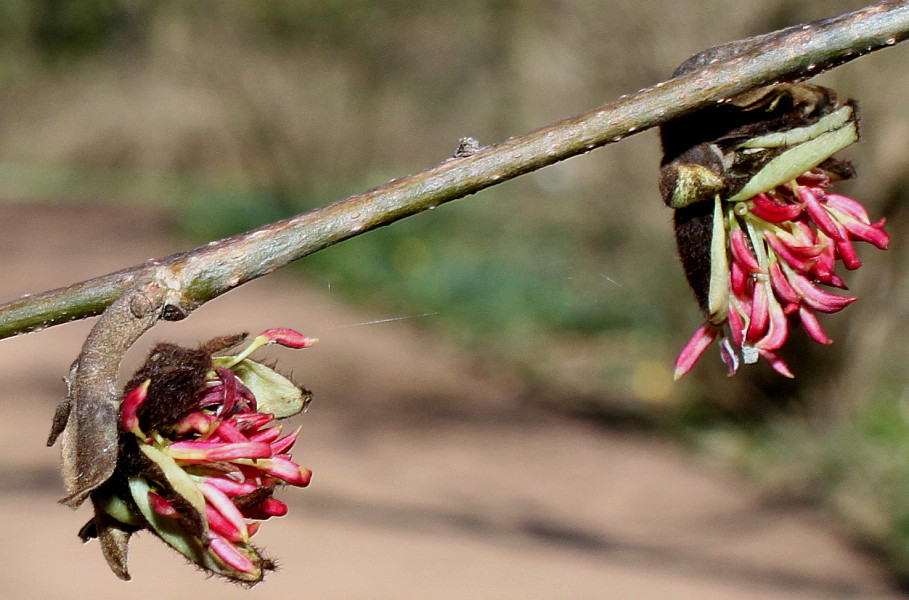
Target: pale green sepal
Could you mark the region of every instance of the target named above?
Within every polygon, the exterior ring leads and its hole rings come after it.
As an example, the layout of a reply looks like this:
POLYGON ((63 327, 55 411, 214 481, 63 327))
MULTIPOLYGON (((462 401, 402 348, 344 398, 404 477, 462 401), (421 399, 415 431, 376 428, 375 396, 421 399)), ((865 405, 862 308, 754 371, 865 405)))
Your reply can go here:
MULTIPOLYGON (((245 359, 229 367, 244 384, 248 387, 255 397, 258 411, 264 413, 272 414, 277 418, 283 418, 295 415, 302 411, 308 400, 307 395, 297 386, 287 378, 270 368, 252 360, 245 359)), ((215 367, 225 366, 234 360, 233 357, 213 357, 212 362, 215 367)))
POLYGON ((726 240, 726 231, 722 206, 722 202, 718 194, 714 202, 714 210, 710 251, 710 277, 708 291, 708 303, 709 321, 718 324, 726 320, 728 308, 729 286, 730 271, 726 240))
POLYGON ((188 533, 177 518, 160 515, 152 509, 148 497, 150 486, 143 478, 129 478, 129 488, 135 502, 151 528, 162 540, 197 565, 214 573, 236 580, 252 584, 262 579, 259 558, 254 551, 241 545, 236 546, 238 550, 248 557, 256 567, 252 573, 239 571, 226 564, 204 546, 202 540, 188 533))
POLYGON ((152 509, 148 496, 149 491, 152 491, 147 481, 137 477, 129 477, 129 486, 132 497, 140 511, 154 532, 165 542, 193 562, 207 569, 220 573, 222 569, 219 563, 215 561, 200 540, 188 533, 177 518, 160 515, 152 509))
POLYGON ((133 526, 137 526, 141 525, 141 520, 137 518, 131 506, 124 500, 117 495, 111 495, 95 500, 96 505, 108 515, 121 523, 133 526))
POLYGON ((726 200, 732 202, 747 200, 793 180, 805 172, 817 166, 837 152, 858 140, 857 126, 853 120, 839 129, 825 133, 809 141, 805 142, 785 151, 768 162, 759 172, 754 175, 740 191, 726 200))
POLYGON ((168 483, 174 491, 188 501, 201 515, 205 515, 205 499, 198 487, 187 472, 176 463, 173 459, 156 448, 147 444, 141 443, 137 447, 160 468, 168 483))
POLYGON ((202 544, 186 532, 178 518, 161 515, 154 511, 149 500, 149 494, 151 487, 145 479, 137 477, 130 477, 128 481, 131 494, 138 508, 155 533, 163 540, 185 556, 194 562, 199 563, 204 561, 206 552, 202 544))
POLYGON ((752 148, 771 148, 796 145, 806 142, 823 134, 840 128, 853 118, 853 106, 846 105, 822 118, 812 125, 773 133, 748 139, 737 147, 737 149, 752 148))

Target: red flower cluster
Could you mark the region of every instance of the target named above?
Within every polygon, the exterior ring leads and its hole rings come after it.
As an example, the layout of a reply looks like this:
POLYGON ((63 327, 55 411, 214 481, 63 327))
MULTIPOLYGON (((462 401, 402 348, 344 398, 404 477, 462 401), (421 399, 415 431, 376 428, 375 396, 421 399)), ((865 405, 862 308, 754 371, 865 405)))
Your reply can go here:
POLYGON ((155 347, 145 365, 131 381, 121 403, 118 467, 111 479, 92 494, 97 516, 79 533, 85 539, 100 537, 105 555, 115 572, 124 579, 129 578, 125 563, 125 545, 132 532, 146 528, 202 568, 245 585, 255 585, 274 564, 249 542, 264 520, 287 514, 288 506, 272 496, 279 485, 303 487, 309 484, 312 472, 294 462, 289 454, 297 439, 300 429, 285 435, 275 420, 299 413, 308 403, 309 393, 269 367, 246 358, 259 347, 273 343, 293 348, 306 348, 316 341, 289 329, 271 329, 257 336, 247 348, 235 356, 212 356, 219 350, 238 343, 243 336, 216 339, 195 351, 166 344, 155 347))
POLYGON ((889 238, 883 228, 884 220, 872 223, 862 205, 852 199, 825 191, 830 184, 829 176, 820 167, 804 173, 794 181, 740 202, 722 202, 722 216, 727 237, 728 289, 725 309, 699 328, 677 357, 675 374, 677 378, 688 372, 707 347, 719 337, 721 355, 731 374, 735 373, 741 361, 752 364, 762 357, 779 373, 792 378, 790 370, 777 353, 787 339, 791 322, 798 319, 812 340, 822 344, 831 343, 818 322, 816 313, 834 313, 844 308, 857 298, 830 293, 820 285, 846 289, 842 279, 833 271, 838 260, 850 271, 861 266, 853 245, 854 240, 868 242, 881 249, 887 249, 889 238))
MULTIPOLYGON (((212 552, 232 568, 245 573, 256 573, 257 566, 241 548, 259 529, 260 521, 287 514, 287 505, 271 496, 275 487, 281 483, 301 487, 308 485, 312 472, 293 462, 289 453, 297 439, 300 429, 282 437, 282 426, 274 424, 274 415, 256 412, 256 400, 250 391, 230 369, 218 366, 213 377, 207 380, 205 394, 200 398, 197 410, 190 413, 174 426, 171 439, 158 436, 146 437, 138 429, 137 410, 145 399, 148 385, 144 384, 127 393, 122 405, 121 422, 123 429, 139 434, 143 443, 158 444, 164 455, 174 460, 197 486, 205 500, 204 509, 210 533, 209 546, 212 552)), ((160 516, 178 518, 180 512, 161 495, 150 489, 148 493, 149 506, 160 516)))

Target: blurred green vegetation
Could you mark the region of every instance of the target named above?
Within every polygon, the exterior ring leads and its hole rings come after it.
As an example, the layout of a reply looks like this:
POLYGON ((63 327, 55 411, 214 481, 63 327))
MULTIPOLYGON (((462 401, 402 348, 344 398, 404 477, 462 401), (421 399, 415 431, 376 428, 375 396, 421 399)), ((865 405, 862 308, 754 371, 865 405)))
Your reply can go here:
POLYGON ((698 441, 714 455, 723 457, 747 473, 778 501, 785 500, 810 506, 822 506, 837 517, 838 529, 867 548, 904 581, 909 577, 909 468, 905 457, 909 454, 909 404, 906 397, 883 394, 869 399, 840 418, 811 422, 781 417, 745 429, 736 426, 714 427, 704 431, 698 441))
MULTIPOLYGON (((660 81, 690 54, 711 45, 860 7, 863 1, 652 3, 576 0, 555 3, 477 0, 456 3, 263 0, 254 3, 202 0, 6 0, 0 8, 0 195, 8 201, 141 203, 161 206, 177 215, 181 234, 201 243, 312 208, 445 160, 465 135, 491 144, 660 81)), ((654 177, 660 151, 652 131, 322 251, 293 267, 301 277, 348 300, 384 308, 389 316, 435 313, 421 323, 472 349, 484 364, 502 364, 523 374, 529 401, 604 418, 622 415, 659 423, 747 470, 771 492, 828 507, 842 518, 843 527, 882 551, 895 571, 909 577, 909 424, 905 407, 909 373, 901 364, 908 348, 900 327, 909 322, 905 239, 909 141, 907 47, 880 52, 825 76, 822 82, 862 101, 864 142, 845 153, 855 160, 862 178, 845 189, 889 220, 894 246, 887 254, 861 248, 868 267, 847 277, 861 301, 823 322, 836 345, 817 348, 796 332, 784 356, 799 378, 788 382, 758 364, 730 380, 711 351, 682 383, 671 384, 671 361, 701 319, 674 256, 669 212, 659 201, 654 177)))
MULTIPOLYGON (((604 303, 609 287, 623 288, 605 273, 594 255, 583 261, 591 242, 577 236, 570 224, 553 224, 543 221, 514 220, 514 183, 483 192, 484 199, 474 206, 447 206, 350 240, 306 259, 298 268, 336 289, 395 310, 436 312, 451 325, 451 332, 475 338, 475 333, 513 338, 513 343, 527 335, 548 334, 600 335, 606 330, 636 330, 661 337, 668 323, 652 318, 659 311, 657 297, 635 304, 628 302, 604 303)), ((238 197, 206 195, 184 204, 179 212, 184 230, 204 240, 235 234, 286 214, 254 190, 238 197)), ((291 201, 293 213, 328 203, 338 195, 314 194, 315 202, 291 201)), ((625 244, 624 233, 620 231, 602 232, 604 245, 625 244)))

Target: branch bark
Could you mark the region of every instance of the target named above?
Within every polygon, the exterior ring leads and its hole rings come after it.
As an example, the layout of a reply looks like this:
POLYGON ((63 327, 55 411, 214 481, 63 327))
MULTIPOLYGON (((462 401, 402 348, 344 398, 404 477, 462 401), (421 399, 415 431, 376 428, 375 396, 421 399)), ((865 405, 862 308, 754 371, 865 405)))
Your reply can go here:
POLYGON ((155 279, 164 282, 169 291, 162 317, 173 321, 184 317, 200 305, 241 284, 271 272, 295 260, 349 238, 538 169, 622 139, 747 90, 775 82, 806 79, 868 53, 897 44, 909 37, 909 0, 886 0, 850 13, 735 42, 736 55, 718 61, 708 52, 701 54, 702 69, 665 81, 596 109, 473 152, 461 152, 426 171, 411 175, 303 214, 197 248, 65 287, 12 301, 0 306, 0 339, 99 314, 138 282, 155 279))

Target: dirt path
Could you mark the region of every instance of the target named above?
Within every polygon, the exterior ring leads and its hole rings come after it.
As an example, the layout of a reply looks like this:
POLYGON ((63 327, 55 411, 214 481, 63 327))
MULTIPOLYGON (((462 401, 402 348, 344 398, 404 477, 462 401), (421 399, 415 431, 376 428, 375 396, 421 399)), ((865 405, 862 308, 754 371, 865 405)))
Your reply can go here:
MULTIPOLYGON (((63 493, 56 470, 57 451, 43 448, 52 410, 63 390, 62 379, 90 323, 72 324, 0 343, 0 382, 5 410, 0 425, 4 451, 0 460, 0 509, 6 534, 0 576, 0 598, 28 600, 189 597, 245 598, 530 599, 782 599, 897 598, 882 573, 833 534, 816 515, 793 509, 767 506, 739 480, 701 465, 672 445, 644 437, 596 430, 580 423, 521 409, 512 385, 417 329, 409 321, 354 327, 348 325, 389 316, 345 307, 329 290, 313 290, 296 280, 273 276, 234 291, 179 323, 156 327, 143 346, 166 337, 189 343, 222 333, 286 325, 323 339, 314 349, 274 354, 316 393, 295 458, 316 472, 310 489, 286 493, 292 515, 264 528, 258 539, 284 567, 251 592, 202 577, 147 534, 134 542, 130 561, 134 582, 122 584, 108 571, 95 544, 83 547, 74 534, 88 516, 53 503, 63 493)), ((8 205, 0 208, 6 226, 0 244, 3 262, 0 296, 5 299, 95 275, 182 248, 165 234, 166 221, 152 212, 46 209, 8 205)))

